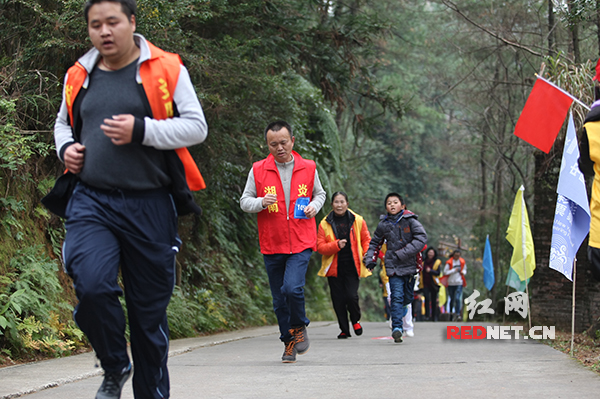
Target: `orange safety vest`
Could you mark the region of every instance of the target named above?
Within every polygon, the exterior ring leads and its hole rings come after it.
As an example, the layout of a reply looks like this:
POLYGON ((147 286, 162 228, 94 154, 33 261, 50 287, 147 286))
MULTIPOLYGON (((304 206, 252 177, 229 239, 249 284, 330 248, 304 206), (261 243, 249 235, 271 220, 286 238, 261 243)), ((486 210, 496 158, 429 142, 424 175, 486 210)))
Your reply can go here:
MULTIPOLYGON (((460 271, 460 275, 461 277, 463 282, 462 286, 466 288, 467 284, 466 278, 462 272, 464 269, 466 263, 464 259, 461 257, 459 258, 461 273, 460 271)), ((453 258, 450 258, 450 259, 446 261, 446 264, 450 266, 450 270, 454 269, 453 268, 453 258)))
POLYGON ((278 198, 277 202, 257 214, 260 245, 262 254, 288 254, 299 253, 309 248, 315 251, 317 238, 315 219, 294 219, 294 211, 297 197, 305 197, 312 198, 316 167, 315 161, 303 159, 298 153, 293 151, 294 161, 294 168, 291 179, 289 206, 289 212, 286 214, 286 201, 280 176, 274 158, 271 154, 265 159, 254 163, 253 170, 258 197, 267 194, 277 194, 278 198))
MULTIPOLYGON (((151 54, 150 58, 142 63, 139 70, 143 85, 152 113, 151 117, 158 120, 174 117, 173 99, 172 94, 176 87, 180 71, 181 61, 179 55, 166 52, 147 41, 151 54)), ((65 100, 68 112, 70 124, 74 129, 73 105, 88 75, 87 70, 77 61, 68 71, 65 89, 65 100)), ((184 167, 186 180, 190 190, 195 191, 205 189, 206 185, 197 165, 186 147, 174 150, 179 157, 184 167)))

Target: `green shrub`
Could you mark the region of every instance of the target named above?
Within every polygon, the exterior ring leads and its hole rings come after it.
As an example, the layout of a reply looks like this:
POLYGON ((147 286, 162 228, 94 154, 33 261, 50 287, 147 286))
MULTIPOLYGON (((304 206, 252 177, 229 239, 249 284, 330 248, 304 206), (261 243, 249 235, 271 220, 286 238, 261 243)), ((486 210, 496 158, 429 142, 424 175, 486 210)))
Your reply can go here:
POLYGON ((77 328, 71 318, 72 306, 62 297, 63 291, 57 276, 58 267, 56 262, 45 255, 42 246, 34 246, 18 250, 9 263, 9 272, 0 278, 0 349, 9 351, 14 355, 19 355, 41 353, 45 355, 58 356, 71 353, 75 349, 84 345, 82 332, 77 328))

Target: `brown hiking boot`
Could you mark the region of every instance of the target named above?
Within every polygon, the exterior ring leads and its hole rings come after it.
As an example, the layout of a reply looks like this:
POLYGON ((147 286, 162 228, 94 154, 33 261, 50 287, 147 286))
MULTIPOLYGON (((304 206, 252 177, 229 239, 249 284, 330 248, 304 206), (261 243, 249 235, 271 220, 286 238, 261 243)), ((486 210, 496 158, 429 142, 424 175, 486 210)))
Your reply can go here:
POLYGON ((295 347, 295 342, 293 338, 292 340, 286 343, 284 342, 285 347, 284 352, 282 358, 282 362, 285 363, 295 363, 296 361, 296 357, 297 351, 295 347))
POLYGON ((292 327, 290 330, 290 334, 292 335, 295 342, 295 347, 298 354, 301 355, 305 353, 309 350, 310 345, 305 326, 300 327, 292 327))

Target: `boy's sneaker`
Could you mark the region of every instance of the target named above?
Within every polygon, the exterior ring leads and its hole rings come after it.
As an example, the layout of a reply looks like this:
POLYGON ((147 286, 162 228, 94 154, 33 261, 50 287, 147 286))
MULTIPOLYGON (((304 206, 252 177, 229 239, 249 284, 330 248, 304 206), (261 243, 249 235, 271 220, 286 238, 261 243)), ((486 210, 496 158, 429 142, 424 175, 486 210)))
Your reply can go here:
POLYGON ((125 383, 130 376, 132 368, 130 364, 128 368, 121 373, 105 373, 103 382, 96 395, 96 399, 120 399, 122 389, 125 383))
POLYGON ((402 336, 403 334, 401 329, 397 328, 395 328, 392 333, 392 337, 396 343, 402 343, 403 341, 402 336))
POLYGON ((342 332, 336 337, 339 339, 346 339, 350 337, 350 335, 344 332, 342 332))
POLYGON ((353 328, 356 335, 359 336, 363 333, 363 330, 361 325, 360 322, 356 322, 358 323, 353 324, 353 328))
POLYGON ((284 352, 282 358, 282 362, 285 363, 295 363, 296 361, 296 357, 297 351, 295 347, 295 343, 294 339, 293 339, 286 343, 284 342, 285 347, 284 352))
POLYGON ((414 337, 414 331, 412 330, 406 330, 405 333, 407 337, 414 337))
POLYGON ((310 344, 307 334, 306 327, 302 326, 303 327, 293 327, 289 330, 292 336, 295 343, 295 348, 298 354, 301 355, 305 353, 309 350, 310 344))

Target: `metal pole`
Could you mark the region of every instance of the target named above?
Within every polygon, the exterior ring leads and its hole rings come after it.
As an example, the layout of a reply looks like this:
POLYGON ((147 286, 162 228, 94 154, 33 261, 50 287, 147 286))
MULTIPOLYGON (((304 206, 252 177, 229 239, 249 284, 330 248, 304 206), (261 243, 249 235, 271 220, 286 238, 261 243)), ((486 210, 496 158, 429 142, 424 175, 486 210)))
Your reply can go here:
POLYGON ((532 326, 531 319, 531 313, 529 303, 529 297, 528 286, 528 282, 526 278, 526 290, 527 302, 527 306, 529 326, 529 330, 531 330, 532 326))
MULTIPOLYGON (((505 298, 505 310, 506 308, 506 297, 508 296, 510 287, 511 286, 507 285, 506 290, 506 294, 504 300, 505 298)), ((503 324, 505 324, 506 318, 506 311, 504 311, 503 314, 503 324)), ((509 271, 510 273, 510 270, 509 271)))

